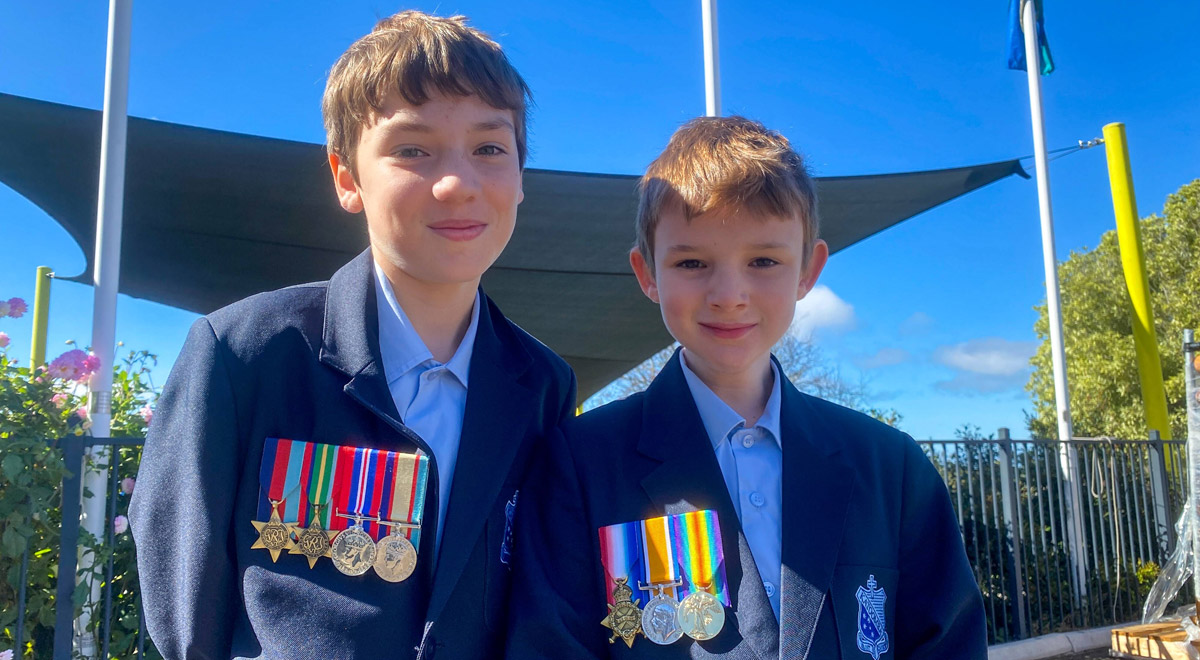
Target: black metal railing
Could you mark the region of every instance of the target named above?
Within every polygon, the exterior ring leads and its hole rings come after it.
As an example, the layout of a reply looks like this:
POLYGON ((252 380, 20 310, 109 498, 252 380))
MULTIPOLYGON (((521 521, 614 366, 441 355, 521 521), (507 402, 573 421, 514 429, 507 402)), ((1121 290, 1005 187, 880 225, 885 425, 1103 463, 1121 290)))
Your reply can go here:
MULTIPOLYGON (((966 548, 987 607, 989 644, 1137 619, 1156 566, 1162 566, 1174 541, 1173 522, 1185 499, 1185 441, 1140 440, 1076 439, 1068 442, 1010 439, 1005 428, 996 440, 918 441, 947 484, 966 548), (1064 478, 1067 449, 1076 453, 1078 470, 1074 485, 1064 478), (1079 517, 1072 516, 1068 504, 1076 493, 1079 517)), ((99 657, 112 658, 114 593, 121 593, 125 616, 136 612, 136 642, 115 652, 144 658, 149 648, 137 588, 114 587, 114 526, 121 481, 122 452, 139 450, 143 439, 71 437, 57 441, 69 475, 62 483, 62 522, 56 603, 72 603, 76 589, 85 450, 93 447, 109 451, 103 545, 106 565, 101 586, 101 614, 95 628, 99 657)), ((76 606, 56 607, 52 658, 65 660, 74 656, 76 606)), ((17 650, 22 648, 25 631, 26 588, 30 548, 26 549, 21 566, 15 630, 17 650)), ((126 471, 133 472, 134 463, 126 461, 126 471)))

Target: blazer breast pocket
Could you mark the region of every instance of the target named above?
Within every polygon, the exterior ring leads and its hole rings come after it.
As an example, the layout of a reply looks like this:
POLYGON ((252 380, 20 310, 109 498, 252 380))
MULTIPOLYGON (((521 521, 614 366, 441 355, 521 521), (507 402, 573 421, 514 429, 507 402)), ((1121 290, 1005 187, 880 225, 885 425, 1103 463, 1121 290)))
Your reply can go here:
POLYGON ((895 589, 898 579, 898 570, 891 568, 861 565, 840 565, 835 568, 830 590, 842 658, 871 658, 875 660, 895 658, 893 647, 895 611, 895 589))

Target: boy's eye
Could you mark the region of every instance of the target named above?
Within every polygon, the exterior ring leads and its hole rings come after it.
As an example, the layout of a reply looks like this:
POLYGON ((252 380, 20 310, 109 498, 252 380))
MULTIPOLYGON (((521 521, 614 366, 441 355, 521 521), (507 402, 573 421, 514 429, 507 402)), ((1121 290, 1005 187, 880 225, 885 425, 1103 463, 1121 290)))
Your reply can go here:
POLYGON ((402 147, 397 149, 395 153, 398 157, 405 158, 415 158, 429 155, 428 153, 417 147, 410 147, 402 147))
POLYGON ((780 263, 773 259, 765 257, 760 257, 753 260, 752 259, 751 266, 758 268, 765 268, 777 265, 780 263))
POLYGON ((681 269, 696 269, 701 268, 705 265, 700 261, 696 259, 687 259, 676 262, 675 267, 681 269))
POLYGON ((507 153, 507 151, 498 145, 486 145, 479 147, 476 151, 477 154, 487 156, 502 155, 507 153))

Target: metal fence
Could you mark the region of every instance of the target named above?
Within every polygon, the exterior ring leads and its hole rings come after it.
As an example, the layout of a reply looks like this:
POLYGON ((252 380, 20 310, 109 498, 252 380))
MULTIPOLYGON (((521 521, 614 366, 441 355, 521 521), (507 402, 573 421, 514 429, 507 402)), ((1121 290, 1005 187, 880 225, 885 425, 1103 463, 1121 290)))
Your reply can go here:
MULTIPOLYGON (((997 643, 1065 630, 1080 629, 1137 619, 1157 566, 1162 566, 1174 539, 1173 521, 1185 498, 1184 441, 1087 439, 1069 441, 1011 440, 1003 428, 996 440, 919 441, 947 484, 987 611, 989 643, 997 643), (1074 521, 1066 506, 1073 490, 1061 475, 1064 450, 1077 452, 1079 471, 1080 547, 1070 548, 1074 521), (1083 567, 1072 565, 1082 556, 1083 567)), ((108 472, 106 533, 102 547, 115 548, 113 522, 117 512, 121 481, 136 465, 121 454, 140 449, 142 439, 72 437, 57 441, 71 476, 62 483, 63 508, 57 603, 79 602, 76 586, 84 450, 89 447, 110 447, 114 452, 108 472)), ((145 633, 135 575, 120 574, 113 568, 120 552, 106 553, 96 634, 99 657, 158 657, 145 633), (119 640, 121 648, 113 648, 113 620, 120 620, 124 631, 136 627, 136 638, 119 640)), ((57 607, 52 658, 72 658, 77 607, 57 607)), ((20 650, 24 633, 27 561, 23 561, 15 637, 20 650)))
POLYGON ((1139 619, 1143 600, 1174 542, 1174 512, 1180 511, 1185 497, 1184 441, 1092 439, 1066 441, 1010 440, 1006 429, 1001 429, 999 440, 924 441, 919 443, 942 475, 950 491, 970 561, 985 600, 990 644, 1066 630, 1081 629, 1139 619), (1066 452, 1077 453, 1077 489, 1063 478, 1066 452), (1069 509, 1073 494, 1078 493, 1079 529, 1069 509), (1075 549, 1070 546, 1074 535, 1082 540, 1075 549))

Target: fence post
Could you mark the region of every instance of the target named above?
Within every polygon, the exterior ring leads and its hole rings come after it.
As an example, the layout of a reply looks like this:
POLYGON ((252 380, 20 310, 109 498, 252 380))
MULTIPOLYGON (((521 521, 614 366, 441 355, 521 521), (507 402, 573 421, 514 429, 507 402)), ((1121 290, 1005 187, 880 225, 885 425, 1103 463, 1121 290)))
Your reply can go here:
POLYGON ((1001 475, 1001 494, 1003 501, 1003 514, 1006 531, 1006 538, 1010 551, 1009 557, 1011 561, 1010 571, 1011 583, 1008 587, 1013 605, 1013 617, 1017 623, 1018 640, 1028 638, 1026 591, 1023 572, 1023 543, 1018 514, 1019 502, 1019 492, 1014 471, 1014 462, 1009 429, 1002 427, 998 430, 998 441, 1001 475))
POLYGON ((64 454, 64 465, 69 474, 64 478, 62 486, 62 517, 59 570, 57 579, 55 623, 53 651, 53 660, 68 660, 73 657, 74 607, 73 597, 76 586, 78 540, 81 511, 81 497, 84 438, 68 436, 59 441, 64 454))
POLYGON ((1149 438, 1150 463, 1151 475, 1151 488, 1153 500, 1153 509, 1158 535, 1159 548, 1161 553, 1160 557, 1164 557, 1176 543, 1176 532, 1171 522, 1173 518, 1170 505, 1168 474, 1166 466, 1165 448, 1159 431, 1151 428, 1149 438), (1165 548, 1161 545, 1164 540, 1166 544, 1165 548))

